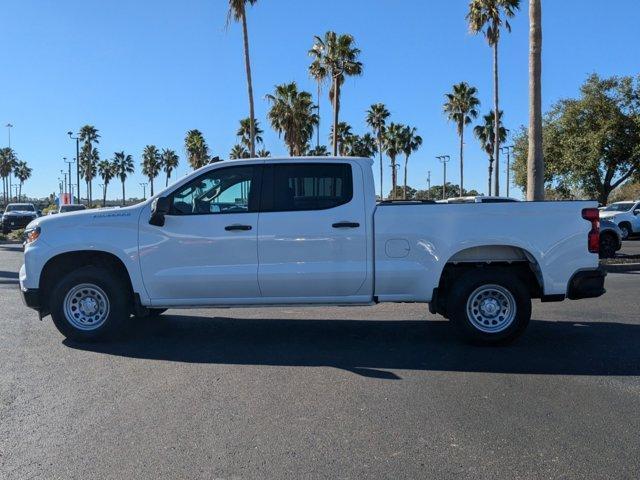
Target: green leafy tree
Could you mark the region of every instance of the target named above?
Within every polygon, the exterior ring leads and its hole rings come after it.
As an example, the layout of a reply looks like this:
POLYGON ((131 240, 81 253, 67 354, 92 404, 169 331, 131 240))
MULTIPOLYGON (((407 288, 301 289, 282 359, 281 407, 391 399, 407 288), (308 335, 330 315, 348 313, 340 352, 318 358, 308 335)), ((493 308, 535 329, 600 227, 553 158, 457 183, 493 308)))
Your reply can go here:
POLYGON ((383 152, 384 148, 383 145, 386 120, 391 115, 383 103, 377 103, 371 105, 369 109, 366 113, 366 123, 372 130, 378 143, 380 175, 380 198, 383 199, 383 152))
MULTIPOLYGON (((404 125, 392 122, 386 129, 384 135, 384 148, 387 155, 390 158, 392 171, 392 185, 391 192, 396 195, 397 192, 397 165, 396 160, 397 156, 403 152, 403 131, 405 127, 404 125)), ((392 196, 392 200, 398 197, 392 196)))
POLYGON ((444 111, 447 116, 448 120, 456 124, 457 133, 460 139, 460 143, 459 147, 460 151, 460 196, 464 188, 464 128, 469 124, 478 116, 478 109, 480 102, 477 96, 477 89, 464 82, 453 85, 453 92, 445 94, 446 100, 444 106, 444 111))
MULTIPOLYGON (((615 189, 629 180, 640 179, 640 77, 616 77, 602 78, 595 74, 590 76, 582 86, 578 98, 560 100, 545 115, 543 121, 543 155, 545 159, 545 188, 559 189, 570 192, 577 191, 604 204, 608 203, 610 195, 615 189)), ((528 137, 526 129, 522 128, 515 137, 514 160, 512 167, 515 184, 527 190, 528 137)))
MULTIPOLYGON (((494 124, 498 124, 499 100, 498 48, 502 26, 510 33, 511 27, 508 19, 514 17, 516 12, 519 8, 520 0, 471 0, 469 4, 469 10, 466 18, 469 24, 470 31, 474 34, 482 33, 493 50, 494 104, 494 124)), ((501 140, 496 130, 493 141, 494 151, 493 157, 495 162, 496 172, 499 172, 499 152, 501 140)), ((494 189, 495 195, 500 195, 499 174, 495 175, 494 189)))
POLYGON ((249 47, 246 8, 247 4, 254 5, 257 0, 229 0, 229 7, 227 19, 227 26, 233 20, 242 24, 243 37, 244 55, 249 105, 249 149, 251 157, 255 157, 255 145, 256 141, 254 103, 252 81, 249 47))
POLYGON ((394 199, 401 198, 404 200, 413 200, 418 191, 410 186, 401 186, 397 185, 395 190, 390 191, 389 197, 394 199))
POLYGON ((160 158, 161 166, 166 175, 165 187, 168 186, 169 180, 173 171, 178 167, 179 163, 179 157, 174 150, 164 148, 161 153, 160 158))
MULTIPOLYGON (((355 41, 352 35, 346 34, 339 35, 332 31, 327 31, 323 38, 315 35, 315 42, 309 54, 314 57, 327 72, 331 79, 332 83, 330 94, 332 100, 333 110, 333 127, 335 131, 339 122, 339 113, 341 88, 344 82, 346 76, 352 76, 361 75, 363 67, 361 62, 358 59, 360 53, 359 49, 355 47, 355 41)), ((336 138, 333 143, 333 156, 338 155, 338 144, 336 138)))
POLYGON ((195 128, 187 132, 185 139, 185 150, 187 153, 187 160, 191 167, 191 168, 195 170, 202 167, 210 162, 209 152, 209 148, 201 132, 195 128))
POLYGON ((409 156, 419 149, 423 142, 422 136, 417 135, 417 128, 406 126, 401 133, 401 137, 402 151, 405 155, 404 174, 404 182, 403 199, 407 199, 406 191, 407 185, 407 173, 409 156))
MULTIPOLYGON (((415 200, 437 200, 443 198, 443 189, 442 185, 433 185, 429 190, 418 190, 415 195, 415 200)), ((461 191, 459 185, 454 184, 447 182, 444 194, 445 194, 444 198, 450 198, 458 196, 461 191)), ((473 189, 468 191, 462 188, 462 196, 478 196, 483 194, 473 189)))
MULTIPOLYGON (((491 195, 493 183, 492 182, 492 178, 495 158, 494 155, 495 150, 493 141, 496 137, 494 128, 496 115, 495 115, 493 111, 488 114, 483 116, 483 123, 475 126, 473 130, 474 134, 479 141, 482 149, 486 152, 489 158, 488 175, 488 194, 491 195)), ((502 123, 502 116, 503 112, 499 112, 498 118, 499 120, 498 137, 500 142, 503 142, 506 138, 507 132, 502 123)), ((494 195, 498 196, 497 191, 494 191, 494 195)), ((499 175, 497 171, 495 175, 499 175)))
POLYGON ((122 205, 124 206, 126 201, 125 192, 125 182, 128 175, 134 173, 135 169, 133 161, 132 156, 124 153, 124 151, 114 153, 114 162, 115 174, 120 180, 122 184, 122 205))
POLYGON ((159 174, 162 168, 162 165, 159 151, 155 145, 147 145, 144 149, 142 156, 142 173, 148 178, 150 185, 150 196, 154 196, 154 180, 159 174))
POLYGON ((311 94, 305 91, 299 91, 295 82, 286 84, 276 85, 274 94, 265 95, 271 106, 267 116, 272 127, 279 135, 284 137, 284 141, 291 157, 301 155, 308 150, 308 144, 313 134, 314 128, 318 123, 318 117, 316 113, 311 94))
POLYGON ((102 206, 105 207, 106 205, 106 197, 108 185, 111 179, 115 176, 116 170, 114 161, 110 161, 105 159, 100 161, 97 165, 97 169, 98 175, 102 178, 103 182, 103 197, 102 206))

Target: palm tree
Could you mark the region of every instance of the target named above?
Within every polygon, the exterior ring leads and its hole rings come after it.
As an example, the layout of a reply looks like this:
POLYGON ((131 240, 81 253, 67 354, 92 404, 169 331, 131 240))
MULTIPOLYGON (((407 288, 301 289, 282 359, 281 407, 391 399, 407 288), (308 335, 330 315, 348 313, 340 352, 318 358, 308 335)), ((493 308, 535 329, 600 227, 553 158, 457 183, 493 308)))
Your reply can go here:
POLYGON ((541 60, 542 38, 541 15, 541 0, 529 0, 529 22, 530 26, 529 41, 529 117, 527 169, 527 200, 544 200, 544 160, 542 146, 543 139, 542 128, 541 85, 541 60))
POLYGON ((125 206, 125 182, 128 175, 134 173, 134 164, 131 155, 126 155, 123 151, 114 153, 114 172, 116 176, 118 176, 122 184, 122 205, 125 206))
POLYGON ((287 84, 276 85, 274 94, 267 94, 266 99, 270 102, 271 107, 267 115, 271 125, 280 135, 284 134, 284 141, 288 148, 289 155, 294 156, 300 155, 308 149, 308 142, 312 137, 314 128, 318 123, 318 115, 314 113, 315 107, 310 93, 305 91, 299 91, 295 82, 287 84))
POLYGON ((237 159, 250 158, 250 155, 248 151, 245 147, 246 146, 239 144, 235 144, 232 148, 229 154, 229 159, 237 159))
MULTIPOLYGON (((488 177, 488 195, 491 196, 492 192, 492 177, 495 147, 494 149, 494 143, 496 136, 494 126, 495 119, 497 116, 499 122, 498 135, 497 135, 500 142, 504 141, 506 138, 507 132, 502 123, 502 111, 496 116, 492 110, 489 114, 483 116, 483 123, 474 127, 473 132, 480 142, 482 148, 487 154, 489 158, 488 177)), ((498 195, 496 191, 494 191, 494 195, 498 195)))
POLYGON ((8 181, 8 178, 11 174, 17 162, 17 158, 13 150, 9 147, 5 147, 0 150, 0 175, 3 181, 3 197, 5 205, 9 202, 11 194, 8 181))
POLYGON ((372 105, 367 111, 366 122, 368 126, 372 129, 378 142, 378 147, 380 166, 380 199, 383 199, 383 144, 386 119, 391 115, 383 103, 377 103, 372 105))
POLYGON ((404 125, 391 122, 384 132, 384 148, 391 161, 392 175, 392 196, 395 198, 397 182, 396 158, 403 150, 403 135, 404 125))
POLYGON ((15 173, 15 177, 19 180, 19 192, 18 199, 22 198, 21 197, 22 187, 25 181, 30 178, 33 170, 29 167, 25 161, 19 161, 16 165, 14 173, 15 173))
POLYGON ((460 83, 453 85, 453 92, 445 94, 446 100, 444 106, 444 111, 450 121, 455 122, 460 141, 460 196, 463 196, 464 168, 463 156, 464 142, 464 130, 465 126, 472 122, 473 119, 477 118, 480 102, 477 96, 477 88, 468 85, 465 81, 460 83))
MULTIPOLYGON (((515 13, 519 8, 520 0, 471 0, 467 17, 469 24, 470 31, 475 34, 482 32, 487 40, 488 44, 493 48, 494 105, 494 111, 496 116, 494 119, 494 124, 498 124, 499 101, 498 64, 498 47, 500 36, 500 30, 503 24, 507 31, 510 32, 511 28, 508 18, 514 17, 515 13), (505 18, 503 23, 503 14, 505 18)), ((499 184, 499 156, 500 140, 496 130, 493 142, 496 173, 494 182, 495 186, 495 195, 499 195, 500 191, 499 184)))
POLYGON ((163 149, 160 155, 160 160, 161 166, 165 173, 166 177, 165 187, 168 186, 169 179, 174 169, 176 169, 179 163, 179 157, 176 152, 171 149, 163 149))
POLYGON ((105 207, 106 205, 106 197, 108 185, 110 181, 115 175, 116 172, 115 161, 110 161, 105 159, 100 161, 97 166, 98 175, 102 178, 103 182, 103 197, 102 206, 105 207))
POLYGON ((307 151, 307 155, 312 156, 328 156, 329 154, 328 148, 324 145, 319 145, 307 151))
POLYGON ((407 168, 410 155, 417 150, 422 144, 423 140, 421 136, 417 135, 417 131, 415 127, 406 126, 403 130, 401 134, 402 151, 405 155, 404 174, 403 199, 407 200, 407 168))
POLYGON ((259 158, 263 158, 270 157, 272 153, 264 148, 262 148, 256 152, 257 157, 259 158))
POLYGON ((83 173, 83 175, 87 184, 87 197, 89 206, 91 205, 92 195, 92 180, 96 173, 96 165, 99 158, 98 152, 93 148, 93 144, 98 144, 100 136, 97 129, 93 126, 87 124, 82 127, 79 132, 79 136, 80 140, 83 144, 80 154, 79 165, 83 173))
POLYGON ((309 73, 312 78, 317 82, 317 104, 318 124, 316 130, 316 137, 317 139, 316 148, 320 146, 320 103, 322 86, 328 76, 328 72, 324 64, 320 60, 319 58, 315 58, 312 62, 309 67, 309 73))
MULTIPOLYGON (((362 63, 357 59, 361 51, 354 46, 355 42, 354 37, 348 34, 338 35, 332 31, 327 31, 322 39, 315 35, 315 42, 309 54, 315 57, 331 77, 332 81, 332 86, 330 92, 332 98, 333 110, 333 126, 335 131, 338 124, 340 101, 340 90, 346 76, 353 76, 362 74, 362 63)), ((338 155, 338 148, 337 139, 334 139, 333 148, 333 155, 338 155)))
MULTIPOLYGON (((250 125, 250 118, 245 118, 240 120, 240 126, 238 129, 236 134, 240 141, 240 144, 250 151, 251 140, 250 125)), ((254 120, 254 126, 255 144, 262 144, 263 140, 262 136, 263 130, 259 126, 258 120, 254 120)))
POLYGON ((345 122, 339 122, 337 125, 337 139, 333 138, 334 127, 332 126, 330 130, 329 141, 333 144, 338 144, 338 152, 340 156, 347 156, 347 148, 351 139, 353 136, 352 127, 345 122))
POLYGON ((361 136, 355 134, 348 138, 348 148, 347 155, 357 157, 371 158, 374 157, 378 150, 377 143, 374 137, 369 132, 361 136))
POLYGON ((163 167, 160 158, 160 153, 155 145, 147 145, 144 149, 142 156, 142 173, 148 178, 150 185, 150 196, 154 196, 154 180, 158 175, 163 167))
POLYGON ((255 147, 256 139, 254 105, 251 72, 247 24, 246 15, 246 4, 254 5, 257 0, 229 0, 229 7, 227 19, 227 25, 233 20, 241 22, 243 33, 244 55, 246 74, 249 103, 249 119, 250 127, 249 146, 250 156, 255 158, 255 147))
POLYGON ((185 139, 185 149, 187 153, 187 159, 191 167, 195 170, 209 163, 209 148, 201 132, 195 128, 187 132, 185 139))

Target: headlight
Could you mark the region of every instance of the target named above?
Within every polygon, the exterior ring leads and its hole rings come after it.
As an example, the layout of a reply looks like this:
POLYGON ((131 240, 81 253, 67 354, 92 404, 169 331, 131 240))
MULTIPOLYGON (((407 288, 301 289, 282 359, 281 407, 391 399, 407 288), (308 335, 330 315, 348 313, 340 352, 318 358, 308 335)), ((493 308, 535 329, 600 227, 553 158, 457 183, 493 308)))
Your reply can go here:
POLYGON ((27 244, 31 244, 35 242, 39 237, 41 233, 41 229, 39 226, 35 226, 27 229, 25 231, 26 242, 27 244))

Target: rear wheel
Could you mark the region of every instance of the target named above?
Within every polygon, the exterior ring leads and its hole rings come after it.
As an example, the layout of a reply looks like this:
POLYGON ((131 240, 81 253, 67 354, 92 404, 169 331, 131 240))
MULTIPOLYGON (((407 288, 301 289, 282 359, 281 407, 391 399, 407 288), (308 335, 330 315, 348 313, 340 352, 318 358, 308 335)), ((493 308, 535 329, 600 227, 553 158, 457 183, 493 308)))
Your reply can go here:
POLYGON ((631 234, 632 233, 630 224, 626 223, 620 223, 619 227, 621 231, 622 237, 624 239, 628 239, 631 234))
POLYGON ((519 278, 511 273, 489 269, 479 269, 468 272, 456 280, 448 295, 447 308, 450 319, 465 338, 472 341, 490 344, 506 344, 518 338, 524 331, 529 322, 531 315, 531 300, 530 293, 519 278))
POLYGON ((93 266, 86 266, 69 273, 53 288, 50 298, 50 310, 54 324, 63 335, 71 340, 84 341, 101 340, 112 336, 119 331, 129 316, 129 294, 119 278, 110 270, 106 268, 93 266))

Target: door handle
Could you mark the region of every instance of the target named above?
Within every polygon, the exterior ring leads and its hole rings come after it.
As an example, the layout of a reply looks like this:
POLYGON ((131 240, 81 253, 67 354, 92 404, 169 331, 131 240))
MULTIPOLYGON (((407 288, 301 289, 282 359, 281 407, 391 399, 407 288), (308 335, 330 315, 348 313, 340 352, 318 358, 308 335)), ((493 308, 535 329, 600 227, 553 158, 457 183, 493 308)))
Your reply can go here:
POLYGON ((235 225, 231 225, 225 226, 225 230, 228 231, 247 231, 252 229, 252 225, 241 225, 237 224, 235 225))
POLYGON ((332 226, 334 228, 356 228, 360 226, 360 224, 356 222, 340 222, 336 223, 333 223, 332 226))

